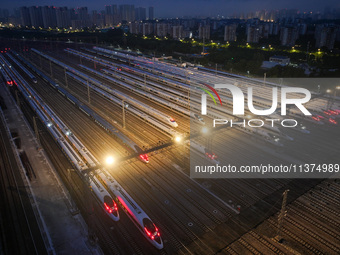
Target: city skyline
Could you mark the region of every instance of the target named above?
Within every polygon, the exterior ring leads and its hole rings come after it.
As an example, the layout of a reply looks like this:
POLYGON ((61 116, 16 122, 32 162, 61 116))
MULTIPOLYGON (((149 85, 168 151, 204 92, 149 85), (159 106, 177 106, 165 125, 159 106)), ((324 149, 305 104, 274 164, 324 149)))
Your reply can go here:
POLYGON ((38 1, 12 1, 6 0, 2 2, 2 8, 12 9, 21 7, 22 6, 42 6, 46 5, 65 6, 74 8, 86 6, 90 10, 97 10, 99 11, 105 9, 105 5, 111 5, 115 4, 119 5, 126 4, 132 4, 136 7, 145 7, 154 6, 156 11, 155 13, 155 17, 160 18, 164 18, 190 16, 224 16, 226 17, 235 14, 258 11, 264 9, 269 10, 267 11, 278 9, 297 9, 302 12, 309 11, 316 12, 314 11, 323 12, 327 7, 331 10, 340 8, 340 4, 337 0, 320 1, 322 0, 304 1, 295 1, 291 0, 285 1, 277 1, 273 4, 268 0, 244 0, 240 1, 230 0, 201 0, 197 1, 191 0, 184 2, 177 0, 169 2, 167 1, 156 1, 152 0, 144 1, 133 0, 129 1, 119 1, 109 2, 106 0, 101 0, 94 2, 96 3, 87 0, 77 1, 77 3, 71 3, 65 0, 59 1, 46 0, 38 1), (178 5, 182 8, 173 8, 178 5))

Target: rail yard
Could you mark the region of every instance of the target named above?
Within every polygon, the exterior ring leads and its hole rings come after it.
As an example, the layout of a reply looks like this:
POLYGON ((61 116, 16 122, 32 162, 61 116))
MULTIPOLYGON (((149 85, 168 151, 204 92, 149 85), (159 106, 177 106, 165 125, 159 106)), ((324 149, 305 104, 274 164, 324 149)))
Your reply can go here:
MULTIPOLYGON (((2 85, 9 89, 29 122, 36 116, 39 121, 35 129, 40 138, 40 143, 49 156, 88 225, 91 240, 98 242, 104 254, 340 254, 340 216, 340 179, 312 178, 190 178, 192 158, 199 164, 261 165, 265 164, 282 165, 312 163, 317 164, 339 164, 340 138, 340 98, 313 92, 310 100, 305 105, 312 115, 304 116, 298 108, 288 107, 286 119, 296 119, 297 125, 292 128, 285 128, 265 122, 265 117, 257 117, 257 121, 265 123, 255 130, 248 125, 224 126, 212 129, 213 119, 225 119, 241 123, 241 118, 232 112, 233 94, 226 90, 211 90, 215 84, 233 84, 247 94, 250 86, 255 91, 251 102, 256 109, 269 109, 272 105, 272 90, 277 89, 279 99, 285 86, 204 68, 199 66, 183 68, 157 59, 124 52, 108 47, 62 43, 54 48, 47 44, 31 41, 24 50, 6 48, 0 55, 2 85), (218 93, 215 97, 206 99, 209 105, 206 116, 201 113, 201 96, 206 90, 218 93), (286 213, 280 226, 280 213, 283 193, 288 190, 286 213), (109 156, 112 162, 107 162, 109 156)), ((244 122, 252 123, 253 114, 246 110, 244 122)), ((279 122, 284 121, 278 111, 269 117, 279 122)), ((297 92, 292 98, 302 98, 297 92)))

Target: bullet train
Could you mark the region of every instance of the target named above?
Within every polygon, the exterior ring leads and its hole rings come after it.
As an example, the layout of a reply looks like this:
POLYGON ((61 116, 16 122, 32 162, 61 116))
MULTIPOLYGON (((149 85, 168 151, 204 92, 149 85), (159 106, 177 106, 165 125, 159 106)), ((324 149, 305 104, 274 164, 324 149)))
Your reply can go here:
POLYGON ((117 221, 119 220, 119 215, 118 208, 116 203, 109 193, 103 186, 95 175, 91 174, 89 176, 89 183, 92 190, 95 194, 97 200, 104 210, 110 217, 112 220, 117 221))
MULTIPOLYGON (((152 88, 148 86, 143 85, 131 80, 129 83, 131 83, 138 87, 137 88, 133 86, 129 85, 107 75, 101 73, 92 69, 85 69, 115 83, 120 85, 133 92, 137 94, 153 100, 153 101, 169 107, 170 108, 176 110, 181 113, 191 117, 194 121, 203 125, 205 124, 205 123, 202 117, 195 113, 190 112, 189 110, 179 106, 173 103, 166 101, 162 99, 158 97, 161 96, 165 98, 170 98, 177 102, 178 98, 174 100, 175 96, 157 89, 152 88), (144 89, 147 91, 153 92, 153 94, 146 92, 145 92, 140 89, 144 89), (157 95, 152 95, 155 94, 157 95)), ((112 71, 104 69, 101 70, 105 73, 116 77, 112 71)), ((123 81, 128 81, 125 79, 123 79, 123 81)), ((82 66, 80 65, 80 67, 84 67, 82 66)))
MULTIPOLYGON (((31 89, 25 84, 23 89, 20 82, 19 88, 27 100, 31 104, 42 121, 46 126, 50 132, 79 172, 82 175, 87 179, 96 198, 106 213, 112 220, 117 221, 119 220, 119 216, 117 202, 121 206, 128 216, 150 243, 158 249, 163 249, 163 242, 159 230, 149 217, 113 177, 104 169, 98 169, 89 173, 83 173, 90 168, 99 163, 94 156, 90 154, 77 138, 70 132, 66 136, 62 134, 67 128, 57 116, 49 109, 48 110, 49 114, 53 114, 52 116, 47 114, 46 110, 40 107, 45 104, 42 102, 37 103, 36 99, 31 96, 31 89), (77 144, 77 150, 73 149, 67 141, 69 140, 77 144), (115 198, 114 200, 110 194, 111 191, 115 198), (83 157, 77 155, 82 153, 83 157), (84 162, 83 158, 84 157, 86 162, 84 162)), ((25 83, 22 77, 18 77, 20 81, 25 83)))
MULTIPOLYGON (((92 56, 75 50, 69 49, 65 49, 65 51, 75 55, 80 56, 90 61, 96 62, 98 64, 111 68, 111 70, 101 69, 103 74, 95 70, 85 67, 87 71, 89 71, 101 77, 105 78, 122 86, 134 92, 144 96, 153 100, 154 101, 166 106, 190 117, 195 122, 200 124, 205 125, 203 118, 196 113, 191 112, 189 110, 166 101, 158 97, 162 97, 176 103, 184 106, 188 106, 188 101, 181 98, 189 96, 182 93, 181 94, 176 90, 168 88, 156 83, 148 81, 147 84, 153 85, 151 86, 141 83, 144 81, 135 76, 131 76, 128 72, 121 71, 120 73, 124 74, 125 76, 120 75, 115 71, 113 71, 112 65, 107 61, 104 62, 101 58, 95 58, 92 56), (140 89, 144 90, 155 95, 155 96, 146 93, 140 90, 140 89), (136 88, 131 86, 126 83, 128 83, 138 88, 136 88), (172 94, 180 95, 178 97, 172 94), (104 75, 107 74, 111 76, 111 77, 104 75), (170 93, 163 91, 165 90, 170 92, 170 93), (125 77, 130 76, 131 78, 125 77), (125 83, 119 81, 121 80, 125 83)), ((129 70, 134 69, 130 67, 126 67, 129 70)), ((135 70, 139 72, 144 72, 137 69, 135 70)), ((126 66, 122 65, 123 68, 126 66)))
MULTIPOLYGON (((118 138, 129 151, 138 155, 140 160, 145 163, 149 163, 149 157, 139 146, 109 123, 90 108, 82 103, 75 97, 48 77, 23 58, 18 56, 21 61, 22 61, 42 78, 50 84, 53 88, 58 90, 58 92, 64 96, 86 114, 90 117, 93 118, 96 123, 106 131, 118 138)), ((66 135, 68 131, 66 129, 65 133, 66 135)))
POLYGON ((219 164, 218 156, 213 152, 197 142, 193 141, 189 141, 188 144, 190 147, 191 151, 196 153, 202 157, 203 157, 209 161, 214 164, 219 164))
MULTIPOLYGON (((138 73, 143 72, 144 76, 149 78, 151 77, 155 80, 162 82, 166 82, 166 84, 179 88, 183 90, 190 91, 191 94, 195 94, 197 96, 190 96, 190 108, 198 112, 200 111, 200 96, 202 92, 198 87, 195 87, 165 78, 149 73, 149 72, 154 71, 146 67, 143 67, 144 69, 150 71, 148 72, 142 71, 133 67, 121 65, 127 70, 133 71, 134 73, 138 73)), ((227 109, 218 105, 210 104, 209 108, 219 111, 223 113, 226 113, 231 116, 233 115, 232 112, 227 109)), ((198 115, 191 112, 190 116, 194 121, 203 125, 205 124, 203 118, 198 115)), ((286 136, 279 131, 272 127, 266 126, 265 128, 271 131, 279 134, 285 138, 292 138, 286 136)), ((228 105, 232 102, 232 98, 227 96, 221 96, 223 103, 228 105)), ((183 97, 183 93, 177 90, 171 89, 171 93, 178 95, 179 97, 183 97)), ((266 137, 267 141, 268 140, 272 139, 266 135, 266 132, 261 132, 261 135, 266 137)), ((188 102, 184 99, 181 104, 188 106, 188 102)), ((105 70, 104 73, 110 73, 116 76, 112 71, 105 70)), ((100 48, 100 51, 105 52, 112 52, 108 50, 100 48)), ((262 105, 266 105, 261 101, 256 103, 262 105)), ((196 84, 200 86, 205 86, 199 83, 198 83, 196 84)), ((141 85, 141 88, 146 87, 143 85, 141 85)), ((161 94, 159 94, 164 96, 164 92, 161 94)), ((137 67, 142 68, 141 65, 137 67)), ((113 69, 111 66, 111 70, 113 69)), ((165 73, 161 73, 162 75, 165 73)))
POLYGON ((1 74, 3 78, 7 85, 12 86, 13 86, 14 82, 15 81, 11 79, 8 74, 10 74, 10 70, 8 66, 9 63, 8 63, 4 57, 0 55, 0 65, 1 63, 0 70, 1 74))
MULTIPOLYGON (((280 136, 288 140, 293 140, 293 138, 286 135, 276 128, 267 125, 263 127, 269 131, 261 130, 257 130, 257 132, 253 132, 252 129, 247 127, 239 129, 247 133, 255 134, 264 138, 269 142, 276 145, 283 146, 279 141, 280 136)), ((215 111, 213 112, 210 111, 209 116, 212 117, 222 119, 220 112, 226 114, 230 116, 233 116, 232 112, 225 107, 217 106, 211 104, 209 107, 215 111)), ((78 52, 74 50, 68 50, 73 54, 86 56, 85 57, 90 60, 96 59, 97 63, 109 67, 110 62, 84 53, 78 52)), ((175 83, 175 86, 180 88, 184 90, 190 90, 191 93, 195 93, 201 96, 201 90, 195 87, 190 87, 189 85, 173 81, 170 82, 175 83)), ((200 112, 200 99, 192 96, 190 104, 190 108, 200 112)), ((141 71, 132 67, 121 64, 120 66, 125 70, 136 71, 135 73, 139 73, 141 71)), ((194 121, 199 122, 203 125, 204 121, 201 117, 199 119, 191 113, 191 117, 194 121)), ((222 96, 224 103, 231 102, 231 98, 229 97, 222 96)), ((106 73, 110 73, 112 76, 117 77, 117 74, 112 71, 107 70, 106 73)), ((183 97, 183 93, 175 90, 175 94, 183 97)), ((155 75, 149 74, 145 77, 154 76, 156 79, 155 75)), ((183 105, 188 103, 183 101, 183 105)), ((141 84, 141 88, 145 87, 141 84)), ((111 66, 111 70, 113 69, 111 66)))
MULTIPOLYGON (((133 106, 129 106, 126 110, 131 112, 132 113, 136 116, 145 121, 149 124, 155 127, 156 127, 165 133, 170 135, 172 137, 176 137, 181 134, 178 132, 167 126, 158 120, 152 117, 138 109, 133 106)), ((115 103, 121 106, 123 105, 123 101, 115 97, 103 90, 97 87, 90 84, 88 86, 106 99, 115 103)), ((73 74, 74 73, 67 72, 67 75, 80 83, 85 86, 87 86, 87 81, 73 74)))
MULTIPOLYGON (((249 134, 255 134, 265 139, 266 141, 275 145, 282 146, 278 137, 280 136, 291 139, 291 138, 284 135, 281 131, 274 127, 266 126, 265 128, 269 131, 261 130, 257 130, 257 132, 253 132, 252 128, 248 127, 243 128, 241 127, 235 127, 240 130, 249 134)), ((226 114, 230 116, 233 116, 232 112, 225 107, 217 106, 210 104, 209 108, 213 109, 208 112, 208 116, 212 118, 220 119, 224 119, 226 117, 220 113, 226 114)), ((200 112, 201 109, 200 102, 200 98, 191 97, 190 108, 200 112)), ((198 88, 192 87, 186 84, 178 83, 180 82, 175 82, 177 87, 188 90, 189 88, 191 92, 199 93, 199 96, 202 92, 198 88)), ((80 55, 85 56, 85 58, 91 61, 95 57, 81 52, 69 49, 68 50, 71 53, 80 56, 80 55)), ((110 67, 110 62, 96 57, 96 63, 106 66, 110 67)), ((199 116, 199 117, 195 116, 191 113, 191 117, 194 121, 199 122, 203 125, 204 121, 203 118, 199 116)), ((134 70, 133 67, 122 67, 126 69, 134 70)), ((175 93, 181 93, 180 91, 174 90, 175 93)), ((141 70, 135 69, 137 74, 141 70)), ((148 75, 153 76, 152 73, 148 75)), ((116 77, 114 73, 112 74, 116 77)), ((175 81, 171 81, 172 83, 175 81)))
MULTIPOLYGON (((76 142, 80 148, 85 148, 77 138, 72 134, 68 133, 67 137, 65 137, 66 127, 54 113, 37 95, 30 87, 28 84, 14 68, 11 68, 12 74, 16 77, 19 90, 31 106, 41 120, 46 126, 48 130, 62 150, 74 166, 80 176, 85 177, 83 173, 88 168, 88 164, 93 165, 94 157, 87 151, 80 156, 81 152, 73 148, 69 141, 76 142)), ((104 187, 95 176, 89 176, 87 181, 91 186, 96 199, 105 212, 112 220, 117 221, 119 220, 119 215, 115 201, 104 187)))
MULTIPOLYGON (((140 101, 133 98, 117 90, 108 87, 102 83, 95 79, 91 78, 91 83, 94 84, 107 91, 128 103, 137 106, 137 107, 150 115, 155 117, 167 124, 173 127, 178 127, 178 125, 174 118, 170 116, 165 114, 158 110, 145 104, 140 101)), ((79 67, 90 72, 96 72, 96 71, 92 69, 82 65, 79 65, 79 67)), ((88 77, 86 74, 86 76, 79 72, 80 71, 75 71, 74 73, 79 76, 85 78, 83 77, 88 77)))
POLYGON ((107 180, 106 184, 115 196, 117 201, 137 228, 146 238, 150 243, 158 249, 163 249, 163 241, 160 233, 157 227, 152 221, 148 215, 144 212, 132 198, 121 186, 118 182, 114 179, 105 171, 101 171, 98 175, 103 179, 107 180))
POLYGON ((22 67, 21 63, 18 63, 20 62, 16 60, 10 53, 6 53, 6 54, 17 66, 27 74, 34 83, 37 83, 37 81, 36 77, 23 66, 22 67))
POLYGON ((47 55, 42 53, 36 49, 32 49, 32 51, 46 58, 65 69, 77 75, 78 76, 83 78, 87 80, 91 83, 105 90, 105 91, 109 91, 109 93, 113 94, 126 102, 134 105, 145 112, 151 115, 156 117, 160 120, 174 127, 177 127, 178 125, 175 120, 171 117, 161 112, 156 109, 149 106, 141 102, 122 93, 116 90, 108 88, 107 86, 95 79, 94 79, 87 75, 61 62, 47 55))
MULTIPOLYGON (((98 47, 94 47, 94 51, 98 54, 124 62, 128 62, 136 68, 144 70, 148 72, 148 74, 143 74, 147 77, 153 77, 153 79, 167 83, 182 89, 189 89, 187 83, 200 87, 202 84, 202 77, 213 78, 217 83, 221 81, 216 80, 216 77, 208 73, 213 71, 202 67, 198 68, 204 71, 195 71, 188 79, 188 71, 183 71, 183 69, 167 64, 160 62, 155 66, 154 62, 150 62, 148 59, 139 57, 137 58, 128 54, 125 54, 98 47), (180 82, 168 80, 169 78, 179 80, 180 82)), ((270 107, 272 103, 271 98, 271 93, 262 97, 253 95, 253 105, 270 107)), ((225 76, 229 76, 233 78, 238 78, 251 83, 253 85, 263 89, 263 85, 262 81, 258 81, 250 78, 226 73, 218 71, 218 73, 225 76)), ((223 102, 227 104, 233 100, 230 91, 220 90, 218 91, 223 102)), ((292 111, 288 114, 297 117, 320 124, 322 123, 316 118, 309 118, 297 111, 292 111)), ((266 84, 268 88, 273 87, 282 87, 283 85, 267 82, 266 84)), ((327 119, 330 124, 335 124, 338 122, 332 117, 327 119)), ((314 103, 312 107, 310 104, 309 108, 317 110, 321 107, 314 103)), ((197 91, 191 89, 191 92, 196 93, 197 91)), ((133 67, 128 68, 133 72, 133 67)), ((216 108, 213 104, 210 108, 216 108)), ((244 85, 243 90, 247 89, 244 85)))
MULTIPOLYGON (((0 72, 3 78, 7 85, 12 86, 13 84, 13 82, 7 74, 3 66, 0 66, 0 72)), ((0 64, 4 63, 2 62, 2 60, 0 64)))

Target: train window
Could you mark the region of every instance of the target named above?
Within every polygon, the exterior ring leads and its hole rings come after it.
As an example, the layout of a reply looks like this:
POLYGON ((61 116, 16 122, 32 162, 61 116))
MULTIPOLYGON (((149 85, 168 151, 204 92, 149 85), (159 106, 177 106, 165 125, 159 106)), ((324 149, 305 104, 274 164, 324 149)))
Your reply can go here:
POLYGON ((157 229, 151 220, 147 218, 144 218, 143 220, 143 224, 146 229, 149 233, 152 233, 157 232, 157 229))
POLYGON ((111 208, 114 207, 115 207, 115 205, 111 197, 107 196, 104 196, 104 203, 111 208))

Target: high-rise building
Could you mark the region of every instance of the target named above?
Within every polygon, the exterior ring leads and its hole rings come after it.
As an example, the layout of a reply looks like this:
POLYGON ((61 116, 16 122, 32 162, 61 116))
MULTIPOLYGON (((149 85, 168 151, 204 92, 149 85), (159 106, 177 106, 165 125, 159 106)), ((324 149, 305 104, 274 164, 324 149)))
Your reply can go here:
POLYGON ((58 7, 57 6, 56 11, 57 27, 63 28, 67 28, 71 27, 71 14, 72 10, 68 10, 68 8, 66 7, 58 7))
POLYGON ((113 26, 114 21, 113 14, 112 6, 110 5, 106 5, 105 8, 105 25, 108 26, 113 26))
POLYGON ((131 22, 129 25, 129 29, 130 33, 135 34, 140 34, 141 32, 140 28, 141 24, 140 22, 131 22))
POLYGON ((52 6, 44 6, 42 7, 42 11, 43 27, 46 28, 51 27, 55 27, 57 26, 56 11, 56 7, 52 6))
POLYGON ((110 5, 105 5, 105 14, 108 15, 112 15, 113 14, 112 11, 112 6, 110 5))
POLYGON ((149 7, 149 14, 148 12, 149 16, 149 20, 153 20, 154 18, 154 7, 149 7))
POLYGON ((284 46, 294 46, 296 41, 298 38, 298 29, 294 27, 288 26, 281 28, 280 37, 281 45, 284 46))
POLYGON ((105 25, 105 19, 104 21, 105 14, 99 13, 95 10, 93 10, 92 13, 92 25, 96 27, 103 28, 105 25))
POLYGON ((166 23, 157 23, 156 26, 156 35, 159 37, 163 37, 167 36, 167 35, 169 32, 169 25, 166 23))
POLYGON ((118 24, 122 22, 122 19, 120 13, 119 13, 117 5, 112 5, 112 11, 113 19, 113 23, 114 25, 118 24))
POLYGON ((338 28, 334 27, 336 26, 331 26, 319 25, 316 28, 314 37, 315 37, 316 42, 315 47, 317 48, 326 47, 329 49, 333 49, 336 38, 338 32, 338 28))
POLYGON ((41 6, 32 6, 28 8, 29 10, 29 14, 32 26, 37 28, 39 27, 43 27, 42 10, 41 6))
MULTIPOLYGON (((91 25, 90 22, 88 11, 87 7, 78 7, 76 10, 75 14, 76 14, 75 18, 71 18, 71 24, 73 29, 78 29, 86 27, 88 27, 91 25)), ((71 12, 71 17, 73 16, 71 12)))
POLYGON ((146 9, 147 8, 139 7, 135 9, 135 20, 146 20, 146 9))
POLYGON ((5 22, 7 21, 9 17, 9 13, 8 9, 1 9, 0 7, 0 20, 4 22, 5 22))
POLYGON ((246 31, 247 37, 247 42, 250 43, 258 43, 260 38, 260 30, 258 26, 256 25, 248 24, 247 27, 246 31))
POLYGON ((86 7, 81 7, 77 8, 77 18, 80 20, 87 21, 89 19, 88 8, 86 7))
POLYGON ((202 26, 202 24, 199 28, 199 39, 208 39, 209 41, 210 37, 210 25, 206 25, 202 26))
POLYGON ((173 26, 172 29, 172 38, 175 39, 179 39, 183 38, 183 26, 173 26))
POLYGON ((142 28, 142 34, 145 35, 149 35, 153 33, 154 31, 154 27, 152 23, 143 23, 142 28))
POLYGON ((129 22, 135 21, 135 10, 134 5, 120 5, 119 8, 119 13, 122 21, 126 21, 129 22))
POLYGON ((31 22, 29 10, 25 5, 24 7, 20 7, 21 24, 23 26, 30 26, 32 25, 31 22))
POLYGON ((118 10, 117 5, 112 5, 112 13, 113 15, 117 15, 118 14, 118 10))
POLYGON ((299 35, 305 35, 307 32, 307 24, 305 23, 300 23, 299 25, 298 23, 299 35))
POLYGON ((271 28, 270 23, 266 23, 268 22, 264 23, 263 23, 259 25, 260 33, 260 37, 263 38, 268 38, 270 33, 271 28))
POLYGON ((236 30, 238 25, 236 24, 229 24, 231 25, 227 25, 225 26, 224 35, 224 41, 236 41, 237 39, 236 34, 236 30))

